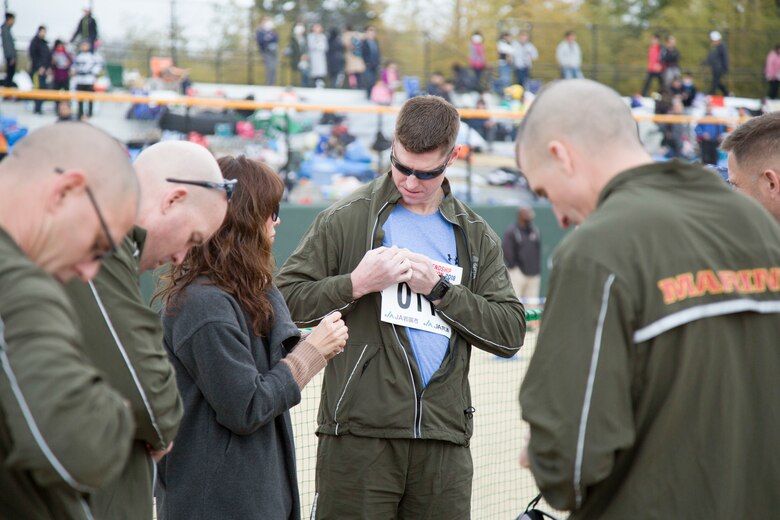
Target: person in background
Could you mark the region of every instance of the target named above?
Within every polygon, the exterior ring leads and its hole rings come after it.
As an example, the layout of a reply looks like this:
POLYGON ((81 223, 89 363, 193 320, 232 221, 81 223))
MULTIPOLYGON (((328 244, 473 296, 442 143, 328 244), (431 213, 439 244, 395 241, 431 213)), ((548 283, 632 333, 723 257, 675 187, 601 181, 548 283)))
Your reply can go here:
POLYGON ((777 44, 767 55, 765 63, 764 75, 768 83, 768 90, 767 97, 773 100, 778 98, 778 91, 780 87, 780 44, 777 44))
POLYGON ((265 85, 271 86, 276 84, 276 80, 278 64, 278 34, 275 28, 273 20, 268 16, 263 16, 261 20, 255 36, 265 69, 265 85))
POLYGON ((365 71, 363 75, 363 79, 364 85, 367 91, 367 94, 370 98, 370 92, 376 82, 379 78, 380 68, 382 63, 381 58, 381 54, 379 44, 376 38, 376 28, 373 26, 367 26, 362 44, 362 54, 365 65, 365 71))
MULTIPOLYGON (((30 58, 30 76, 33 82, 34 88, 44 90, 48 88, 47 79, 52 63, 52 55, 46 40, 46 26, 39 26, 36 36, 31 40, 28 50, 30 58)), ((42 114, 43 100, 36 99, 34 103, 34 114, 42 114)))
POLYGON ((570 30, 565 33, 564 38, 558 45, 556 49, 556 58, 561 70, 561 77, 564 79, 574 79, 584 77, 581 70, 582 62, 582 53, 579 45, 576 40, 576 33, 570 30))
POLYGON ((512 74, 514 58, 514 50, 512 43, 511 35, 506 32, 502 32, 497 42, 498 64, 498 71, 499 75, 495 90, 499 95, 503 95, 503 90, 511 84, 512 80, 512 74))
POLYGON ((71 68, 74 62, 73 58, 67 50, 63 41, 58 39, 53 43, 51 58, 51 67, 53 76, 53 83, 52 88, 56 90, 69 90, 70 86, 70 82, 71 68))
MULTIPOLYGON (((97 77, 103 72, 103 60, 100 55, 92 51, 88 41, 82 41, 79 46, 80 51, 77 55, 72 68, 73 72, 73 83, 77 91, 90 92, 94 92, 94 88, 97 77)), ((86 114, 86 118, 91 118, 93 114, 93 101, 78 101, 78 115, 79 119, 83 119, 86 114), (83 110, 86 102, 87 110, 83 110)))
POLYGON ((342 36, 342 40, 344 44, 346 60, 345 69, 349 87, 354 89, 359 88, 362 84, 362 76, 366 69, 365 62, 363 56, 363 34, 353 30, 351 26, 347 26, 345 31, 342 36))
POLYGON ((522 207, 518 210, 516 223, 508 227, 503 236, 502 245, 504 259, 515 294, 526 305, 537 305, 539 296, 541 276, 541 238, 539 229, 532 223, 535 215, 531 207, 522 207))
POLYGON ((72 113, 71 104, 70 100, 61 100, 57 102, 57 118, 56 122, 78 121, 79 120, 76 115, 72 113))
POLYGON ((448 84, 444 76, 441 72, 435 71, 432 74, 426 87, 426 93, 430 95, 437 96, 442 98, 451 103, 451 95, 452 85, 448 84))
MULTIPOLYGON (((493 143, 495 139, 497 129, 496 122, 491 118, 474 117, 472 118, 463 118, 463 122, 467 124, 472 129, 478 133, 487 143, 488 151, 492 150, 493 143)), ((487 106, 484 98, 479 98, 476 103, 475 109, 480 110, 487 110, 487 106)))
POLYGON ((749 120, 738 127, 723 141, 722 149, 728 153, 728 177, 730 185, 759 202, 776 220, 780 223, 780 146, 780 112, 772 112, 749 120))
POLYGON ((533 63, 538 57, 538 50, 530 40, 528 31, 521 31, 518 35, 517 39, 512 43, 513 51, 513 63, 515 82, 520 85, 525 89, 527 87, 530 76, 533 63))
POLYGON ((709 95, 715 95, 719 88, 725 97, 730 94, 723 82, 723 78, 729 69, 729 59, 727 49, 723 42, 720 32, 713 30, 710 34, 711 47, 706 59, 706 63, 710 66, 712 75, 711 88, 710 86, 709 95))
POLYGON ((310 68, 309 73, 311 85, 315 87, 324 88, 328 74, 327 63, 328 40, 324 32, 321 24, 316 23, 312 25, 311 30, 307 36, 307 45, 310 68))
POLYGON ((474 31, 470 39, 469 46, 469 64, 474 74, 476 89, 479 90, 482 88, 483 82, 482 76, 487 66, 487 62, 483 36, 480 31, 474 31))
POLYGON ((675 78, 672 82, 669 90, 672 95, 679 96, 685 109, 687 110, 691 108, 695 99, 697 94, 697 90, 693 82, 692 76, 690 72, 686 72, 681 78, 675 78))
POLYGON ((329 82, 329 86, 333 88, 341 88, 344 83, 345 49, 339 30, 333 27, 329 32, 328 41, 327 62, 327 66, 329 82))
POLYGON ((662 50, 661 55, 661 63, 663 70, 664 86, 668 87, 671 84, 673 80, 681 76, 680 61, 680 52, 676 45, 676 39, 673 35, 668 35, 665 41, 665 45, 662 50))
POLYGON ((647 75, 642 90, 642 96, 646 98, 652 80, 656 78, 660 92, 664 86, 662 75, 663 69, 662 58, 662 48, 660 42, 660 34, 653 34, 651 38, 651 42, 648 48, 647 57, 647 75))
POLYGON ((235 187, 223 179, 217 161, 205 147, 186 141, 164 141, 144 149, 134 163, 141 189, 141 203, 134 228, 121 241, 116 252, 104 260, 97 276, 90 282, 72 281, 66 285, 66 291, 83 326, 84 353, 130 404, 136 419, 136 428, 130 457, 120 476, 90 496, 94 517, 99 520, 128 519, 151 519, 153 515, 154 460, 158 460, 172 448, 183 410, 173 369, 163 345, 163 333, 159 315, 142 297, 140 276, 157 268, 180 264, 189 249, 209 238, 221 224, 228 207, 227 192, 235 187))
MULTIPOLYGON (((718 165, 719 157, 718 147, 724 136, 726 129, 722 123, 714 122, 699 122, 695 128, 695 133, 701 152, 701 159, 704 164, 718 165)), ((709 117, 713 117, 712 103, 707 103, 705 116, 709 117)))
POLYGON ((92 15, 92 8, 87 4, 83 9, 83 15, 78 24, 70 41, 72 43, 79 44, 84 41, 88 42, 90 51, 94 53, 96 50, 96 42, 98 38, 98 29, 96 20, 92 15))
POLYGON ((307 86, 299 66, 301 58, 307 52, 306 37, 306 26, 301 22, 296 22, 292 29, 288 45, 285 49, 285 56, 289 59, 290 77, 289 85, 296 84, 293 78, 298 77, 297 86, 307 86))
POLYGON ((3 86, 9 88, 17 88, 13 80, 15 74, 17 62, 17 53, 13 36, 11 30, 15 22, 15 15, 10 12, 6 12, 4 22, 0 28, 0 33, 6 66, 6 71, 5 78, 3 82, 3 86))
POLYGON ((174 448, 158 464, 159 473, 156 486, 158 519, 162 520, 234 518, 238 519, 299 520, 301 516, 290 409, 301 401, 301 390, 333 357, 342 352, 349 334, 339 312, 330 313, 305 339, 292 321, 283 296, 272 282, 274 268, 272 246, 279 220, 279 204, 285 188, 280 176, 264 164, 241 156, 218 159, 225 179, 238 182, 224 222, 214 236, 190 250, 183 262, 162 279, 163 319, 165 348, 176 370, 177 383, 184 402, 184 415, 174 448))
POLYGON ((82 351, 84 344, 76 314, 60 284, 77 277, 86 281, 95 277, 103 260, 133 225, 139 198, 137 178, 124 149, 115 138, 94 127, 80 123, 62 123, 39 127, 14 145, 13 152, 0 163, 0 459, 4 461, 0 468, 0 519, 83 519, 92 517, 85 496, 113 480, 121 472, 129 453, 135 425, 132 413, 123 397, 106 381, 105 375, 93 366, 82 351))

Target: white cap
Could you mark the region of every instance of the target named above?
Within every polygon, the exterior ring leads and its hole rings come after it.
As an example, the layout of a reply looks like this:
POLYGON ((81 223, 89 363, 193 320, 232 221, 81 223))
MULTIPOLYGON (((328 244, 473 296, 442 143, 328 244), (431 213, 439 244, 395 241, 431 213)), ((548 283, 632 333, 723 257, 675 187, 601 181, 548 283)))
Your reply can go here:
POLYGON ((710 40, 715 41, 721 41, 721 36, 720 32, 716 31, 712 31, 709 36, 710 36, 710 40))

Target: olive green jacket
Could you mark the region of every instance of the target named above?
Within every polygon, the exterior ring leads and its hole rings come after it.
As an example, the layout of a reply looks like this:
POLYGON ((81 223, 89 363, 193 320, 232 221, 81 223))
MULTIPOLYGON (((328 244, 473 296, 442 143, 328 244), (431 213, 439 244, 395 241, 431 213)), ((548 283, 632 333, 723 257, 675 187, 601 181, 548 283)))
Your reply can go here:
POLYGON ((135 426, 132 415, 121 395, 108 385, 104 377, 81 352, 82 339, 74 324, 76 317, 66 296, 57 282, 32 263, 5 231, 0 227, 0 518, 33 520, 44 519, 76 519, 93 518, 84 496, 109 482, 119 474, 127 460, 135 426))
POLYGON ((161 318, 142 300, 139 278, 139 262, 146 234, 143 229, 136 227, 125 237, 116 254, 104 260, 96 278, 89 284, 77 281, 67 284, 66 289, 80 319, 85 340, 84 352, 100 370, 104 372, 108 381, 131 403, 137 426, 130 459, 118 478, 92 496, 90 501, 96 518, 108 520, 140 520, 152 518, 154 465, 147 448, 161 450, 167 447, 175 437, 183 411, 174 371, 163 346, 161 318))
POLYGON ((471 346, 508 358, 517 353, 524 341, 525 320, 523 307, 513 292, 503 260, 501 241, 485 221, 451 194, 448 181, 444 181, 445 196, 438 210, 453 225, 458 256, 463 272, 462 283, 451 288, 436 307, 437 314, 453 328, 449 349, 440 367, 424 389, 405 328, 380 321, 381 293, 371 293, 354 302, 350 275, 367 251, 382 246, 384 234, 382 226, 401 198, 389 174, 357 190, 318 215, 296 249, 279 272, 276 282, 285 297, 294 321, 300 326, 311 327, 331 311, 341 311, 349 330, 349 340, 344 353, 333 358, 326 366, 317 432, 332 435, 351 434, 382 438, 424 438, 468 445, 473 429, 473 410, 468 379, 471 346))
POLYGON ((555 508, 572 510, 576 520, 776 518, 780 509, 780 452, 777 448, 780 424, 780 225, 754 201, 728 188, 720 178, 699 166, 673 162, 649 165, 623 172, 606 185, 596 209, 578 229, 566 237, 555 253, 549 291, 537 345, 520 393, 523 416, 531 428, 529 455, 532 472, 546 500, 555 508))

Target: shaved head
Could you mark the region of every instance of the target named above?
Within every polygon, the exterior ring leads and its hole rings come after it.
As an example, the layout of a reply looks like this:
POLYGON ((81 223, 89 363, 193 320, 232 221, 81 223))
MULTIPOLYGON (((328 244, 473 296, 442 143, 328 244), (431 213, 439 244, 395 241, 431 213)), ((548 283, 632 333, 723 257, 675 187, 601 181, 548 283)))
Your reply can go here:
POLYGON ((212 153, 202 146, 194 143, 183 141, 166 141, 155 144, 141 152, 135 162, 135 166, 142 183, 149 179, 165 182, 166 177, 176 178, 188 180, 200 180, 218 182, 223 180, 221 172, 217 162, 212 153))
POLYGON ((596 153, 601 149, 611 149, 617 146, 631 146, 642 149, 637 126, 628 106, 613 89, 594 81, 582 79, 551 82, 543 89, 534 101, 523 120, 518 135, 518 143, 522 142, 526 148, 532 149, 549 140, 563 138, 589 148, 596 153))
POLYGON ((126 151, 121 143, 105 132, 89 124, 78 122, 63 122, 43 127, 34 131, 17 143, 12 152, 0 165, 0 175, 15 175, 30 180, 37 176, 50 176, 55 168, 65 170, 72 168, 83 170, 91 188, 98 197, 105 197, 108 203, 113 203, 120 199, 137 198, 139 194, 138 181, 126 151))
POLYGON ((563 227, 581 223, 595 208, 599 195, 606 184, 619 173, 652 161, 639 139, 637 126, 628 106, 614 90, 591 80, 578 79, 552 82, 536 98, 524 118, 518 133, 516 150, 518 163, 535 192, 551 201, 559 223, 563 227))
POLYGON ((177 264, 182 261, 190 247, 202 243, 216 231, 224 219, 227 209, 226 192, 222 189, 167 180, 219 183, 224 181, 219 165, 211 152, 204 147, 193 143, 181 141, 167 141, 153 145, 142 152, 134 163, 142 189, 142 202, 137 224, 147 230, 146 246, 142 252, 141 263, 142 271, 156 268, 170 262, 177 264))
POLYGON ((97 272, 100 257, 122 239, 135 220, 139 197, 138 180, 124 148, 118 141, 103 131, 84 123, 65 122, 43 127, 34 131, 17 143, 10 155, 0 163, 0 227, 4 228, 33 262, 62 281, 77 276, 84 280, 91 279, 97 272))

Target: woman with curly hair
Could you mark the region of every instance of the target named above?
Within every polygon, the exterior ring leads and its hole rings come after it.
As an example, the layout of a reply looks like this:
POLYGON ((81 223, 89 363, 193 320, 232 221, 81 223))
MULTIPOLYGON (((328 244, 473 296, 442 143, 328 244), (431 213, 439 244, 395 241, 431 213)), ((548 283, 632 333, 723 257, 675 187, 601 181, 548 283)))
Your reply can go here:
POLYGON ((165 303, 163 317, 166 349, 173 364, 184 405, 184 416, 172 451, 160 461, 156 490, 159 520, 232 518, 300 519, 300 510, 290 409, 301 401, 301 390, 346 344, 347 329, 338 312, 326 317, 304 340, 293 323, 283 297, 272 282, 273 264, 272 248, 284 186, 279 176, 265 164, 241 156, 218 159, 224 178, 238 180, 224 223, 214 236, 196 248, 163 279, 164 286, 158 293, 165 303))

